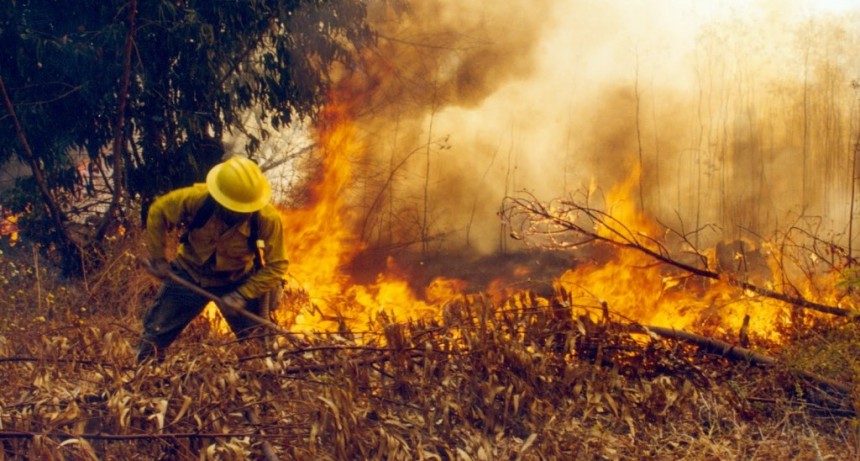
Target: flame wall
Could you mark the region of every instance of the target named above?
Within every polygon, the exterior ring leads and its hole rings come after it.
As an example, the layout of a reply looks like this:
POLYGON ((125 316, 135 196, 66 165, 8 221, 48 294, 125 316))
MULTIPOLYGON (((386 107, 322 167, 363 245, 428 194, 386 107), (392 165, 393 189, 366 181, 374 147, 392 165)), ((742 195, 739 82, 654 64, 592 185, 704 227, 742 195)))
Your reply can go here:
MULTIPOLYGON (((623 211, 643 232, 656 222, 684 231, 708 229, 696 243, 704 247, 722 240, 769 233, 814 217, 818 232, 844 239, 852 208, 851 194, 860 125, 857 79, 860 75, 860 8, 851 2, 791 1, 786 2, 662 0, 658 1, 506 0, 491 3, 445 0, 370 2, 369 8, 380 37, 374 47, 363 50, 358 66, 330 70, 337 79, 331 102, 312 130, 319 163, 298 189, 302 198, 285 212, 293 277, 309 295, 309 307, 295 318, 295 328, 371 327, 378 318, 400 320, 439 310, 433 305, 468 289, 460 280, 445 277, 422 286, 393 259, 371 280, 358 281, 345 269, 367 247, 386 255, 400 249, 418 249, 423 254, 456 249, 454 265, 470 251, 487 254, 514 245, 498 215, 505 197, 527 191, 545 200, 587 190, 607 191, 605 209, 623 211)), ((561 285, 584 286, 600 299, 614 299, 612 306, 635 306, 637 321, 703 323, 712 318, 731 318, 735 328, 751 310, 764 330, 784 311, 735 301, 717 291, 699 294, 660 273, 631 270, 649 265, 642 261, 624 261, 610 268, 583 266, 560 277, 561 285)))

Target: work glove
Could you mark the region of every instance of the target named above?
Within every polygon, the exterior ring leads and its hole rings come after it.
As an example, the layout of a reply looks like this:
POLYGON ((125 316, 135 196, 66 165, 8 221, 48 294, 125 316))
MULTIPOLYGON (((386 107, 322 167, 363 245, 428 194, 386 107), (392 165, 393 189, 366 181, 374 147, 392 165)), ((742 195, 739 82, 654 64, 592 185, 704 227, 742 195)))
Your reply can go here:
POLYGON ((148 267, 151 273, 156 277, 160 279, 166 279, 170 274, 172 269, 170 263, 166 259, 160 258, 148 260, 148 267))
POLYGON ((220 303, 217 303, 219 308, 224 316, 232 316, 237 314, 247 306, 247 299, 236 291, 234 291, 222 297, 220 303))

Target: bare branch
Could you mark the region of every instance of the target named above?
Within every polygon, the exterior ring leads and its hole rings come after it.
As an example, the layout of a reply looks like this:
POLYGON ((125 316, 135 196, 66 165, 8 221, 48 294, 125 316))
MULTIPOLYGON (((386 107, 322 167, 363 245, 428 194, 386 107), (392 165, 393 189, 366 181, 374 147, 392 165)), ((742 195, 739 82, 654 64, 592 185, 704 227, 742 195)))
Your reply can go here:
MULTIPOLYGON (((700 277, 716 280, 723 280, 742 289, 801 308, 809 309, 833 315, 853 317, 857 314, 853 310, 812 302, 799 295, 791 295, 761 287, 735 277, 728 273, 711 270, 707 266, 697 267, 680 261, 672 256, 664 246, 651 237, 633 231, 614 217, 602 211, 570 201, 551 202, 548 206, 530 197, 526 199, 520 198, 508 198, 509 206, 504 210, 505 219, 512 223, 517 220, 522 231, 518 238, 529 236, 551 236, 573 234, 578 244, 589 242, 600 242, 642 253, 660 262, 700 277)), ((702 252, 695 250, 698 255, 702 252)))

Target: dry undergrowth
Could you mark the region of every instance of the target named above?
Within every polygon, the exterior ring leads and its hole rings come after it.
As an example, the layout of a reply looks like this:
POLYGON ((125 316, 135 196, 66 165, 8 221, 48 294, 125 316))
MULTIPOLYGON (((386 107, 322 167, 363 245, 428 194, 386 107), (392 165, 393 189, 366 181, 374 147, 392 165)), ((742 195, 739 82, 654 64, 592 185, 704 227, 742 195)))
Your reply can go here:
MULTIPOLYGON (((128 261, 104 269, 125 276, 90 280, 101 288, 74 290, 52 306, 52 317, 35 320, 35 311, 3 309, 0 324, 0 459, 126 460, 262 459, 262 443, 267 442, 281 459, 334 460, 386 459, 397 460, 858 460, 857 424, 849 396, 832 396, 796 379, 785 369, 765 370, 707 355, 689 345, 645 335, 632 335, 601 313, 570 305, 562 294, 549 301, 526 294, 501 307, 480 298, 449 303, 438 321, 383 326, 379 335, 320 335, 240 343, 211 331, 203 319, 196 320, 171 349, 164 364, 138 367, 132 358, 139 325, 139 304, 152 288, 128 261), (118 297, 132 298, 138 307, 118 306, 118 297)), ((45 277, 39 280, 41 294, 58 289, 45 277)))
POLYGON ((798 399, 804 389, 786 373, 760 371, 699 354, 692 348, 656 338, 634 338, 612 325, 586 324, 559 313, 560 305, 526 300, 517 307, 496 308, 478 301, 449 304, 442 322, 387 326, 383 338, 357 340, 341 336, 298 337, 295 344, 264 348, 258 343, 237 344, 211 331, 203 320, 194 323, 159 366, 137 367, 133 361, 134 332, 114 319, 91 315, 81 326, 44 325, 25 332, 7 332, 0 341, 0 416, 4 457, 11 459, 260 459, 260 443, 267 440, 282 459, 455 459, 708 460, 741 459, 781 460, 856 459, 855 419, 798 399), (249 423, 249 410, 259 416, 259 425, 249 423))

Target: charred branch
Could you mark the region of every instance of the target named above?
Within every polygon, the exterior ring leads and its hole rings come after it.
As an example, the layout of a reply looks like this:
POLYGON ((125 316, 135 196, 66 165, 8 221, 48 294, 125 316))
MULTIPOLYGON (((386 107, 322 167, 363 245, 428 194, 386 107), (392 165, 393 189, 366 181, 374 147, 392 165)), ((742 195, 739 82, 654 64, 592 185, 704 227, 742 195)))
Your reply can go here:
POLYGON ((24 431, 0 431, 0 439, 32 439, 38 437, 47 437, 60 440, 81 439, 119 442, 124 441, 147 440, 199 439, 239 438, 246 437, 264 439, 281 439, 295 437, 291 434, 263 434, 252 432, 209 433, 197 432, 170 433, 122 434, 94 433, 85 433, 77 434, 62 432, 39 433, 24 431))
POLYGON ((545 204, 540 202, 533 197, 523 198, 508 198, 508 203, 502 215, 510 223, 517 223, 521 231, 511 234, 516 238, 522 239, 539 236, 550 240, 549 245, 556 248, 564 248, 599 242, 613 246, 642 253, 657 261, 702 278, 725 281, 741 289, 769 298, 781 301, 794 307, 808 309, 836 316, 853 317, 857 314, 852 310, 811 301, 797 294, 789 294, 765 288, 738 278, 727 272, 713 270, 707 267, 706 259, 701 252, 693 248, 705 267, 699 267, 686 263, 675 257, 663 243, 655 238, 630 228, 621 221, 608 213, 589 206, 566 200, 545 204), (576 240, 572 242, 564 240, 574 234, 576 240))
MULTIPOLYGON (((631 325, 629 330, 646 334, 653 333, 665 338, 683 341, 697 346, 705 351, 736 362, 744 362, 765 367, 773 367, 779 364, 777 359, 740 346, 733 345, 724 341, 690 332, 657 326, 631 325)), ((853 392, 854 386, 850 384, 835 380, 805 370, 791 369, 791 373, 815 383, 830 390, 835 391, 847 396, 853 392)))

